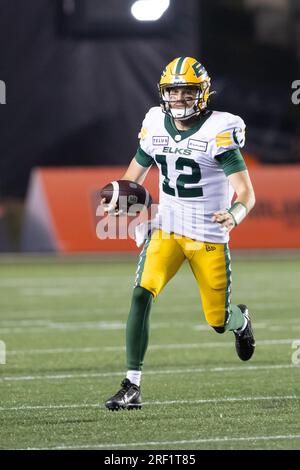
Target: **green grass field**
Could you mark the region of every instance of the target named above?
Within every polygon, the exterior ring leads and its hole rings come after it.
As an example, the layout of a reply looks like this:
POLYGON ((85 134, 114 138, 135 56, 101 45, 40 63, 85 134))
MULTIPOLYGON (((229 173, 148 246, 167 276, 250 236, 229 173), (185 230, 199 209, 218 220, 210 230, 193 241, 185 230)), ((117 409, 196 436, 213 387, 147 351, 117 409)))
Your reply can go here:
POLYGON ((300 255, 279 257, 270 255, 233 259, 233 301, 247 303, 253 316, 257 343, 256 353, 249 363, 244 363, 236 356, 232 332, 219 336, 205 324, 195 282, 188 265, 184 266, 155 303, 152 311, 150 345, 146 358, 142 384, 143 410, 110 412, 104 408, 103 402, 119 388, 125 369, 124 332, 135 269, 135 261, 60 259, 0 259, 0 339, 6 343, 7 363, 0 366, 1 415, 0 444, 1 449, 28 448, 81 449, 300 449, 300 366, 292 364, 292 354, 300 359, 292 345, 293 340, 300 339, 299 294, 300 286, 300 255))

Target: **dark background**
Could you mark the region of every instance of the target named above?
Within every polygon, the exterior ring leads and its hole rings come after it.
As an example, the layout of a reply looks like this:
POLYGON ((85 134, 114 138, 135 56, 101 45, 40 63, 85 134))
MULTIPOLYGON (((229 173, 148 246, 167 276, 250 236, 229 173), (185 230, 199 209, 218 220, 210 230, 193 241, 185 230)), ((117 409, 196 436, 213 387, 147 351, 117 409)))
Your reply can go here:
POLYGON ((102 165, 127 164, 136 151, 138 133, 145 113, 149 107, 158 104, 157 85, 163 67, 174 58, 183 55, 193 56, 204 63, 212 79, 212 88, 218 92, 211 101, 211 107, 241 115, 247 123, 247 151, 255 154, 258 160, 267 163, 300 163, 299 114, 300 106, 292 105, 292 81, 299 79, 300 41, 300 2, 296 0, 183 0, 171 0, 171 6, 161 21, 156 24, 144 24, 137 22, 126 12, 134 2, 128 0, 0 0, 0 79, 7 83, 7 105, 0 105, 0 200, 11 198, 24 198, 31 169, 37 166, 102 165))

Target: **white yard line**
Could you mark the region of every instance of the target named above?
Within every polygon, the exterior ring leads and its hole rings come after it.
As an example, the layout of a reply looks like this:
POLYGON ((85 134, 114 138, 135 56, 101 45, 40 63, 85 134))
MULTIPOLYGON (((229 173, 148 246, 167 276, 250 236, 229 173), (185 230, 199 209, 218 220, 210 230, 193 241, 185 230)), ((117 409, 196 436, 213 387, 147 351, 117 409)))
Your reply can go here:
MULTIPOLYGON (((19 310, 1 310, 0 328, 5 327, 17 327, 21 325, 32 326, 41 322, 45 322, 54 321, 65 316, 70 316, 74 317, 81 316, 85 318, 89 315, 98 316, 108 315, 110 316, 123 316, 127 318, 128 312, 128 308, 124 306, 116 308, 112 305, 106 306, 99 305, 92 308, 85 309, 65 306, 61 311, 57 310, 40 309, 36 305, 29 309, 27 304, 27 310, 23 311, 19 310), (28 319, 25 318, 29 315, 28 319)), ((153 315, 157 316, 164 315, 171 317, 171 314, 181 313, 186 309, 186 305, 180 305, 177 301, 175 306, 166 306, 160 305, 156 306, 153 315)), ((295 324, 299 323, 299 317, 285 319, 261 319, 257 324, 273 324, 277 321, 281 324, 295 324)), ((260 308, 265 311, 272 310, 276 307, 281 308, 280 303, 268 304, 260 304, 256 307, 253 303, 250 310, 255 312, 255 308, 260 308)), ((199 315, 204 319, 200 303, 198 307, 196 298, 195 304, 192 310, 195 320, 199 315)), ((295 311, 298 307, 298 303, 290 304, 281 304, 285 311, 295 311)))
MULTIPOLYGON (((112 352, 125 351, 125 346, 104 346, 102 347, 70 348, 37 349, 11 350, 6 351, 7 356, 28 355, 53 354, 78 353, 112 352)), ((161 344, 149 346, 148 351, 164 350, 177 350, 205 348, 233 348, 233 342, 200 342, 198 343, 194 343, 182 344, 178 343, 174 344, 161 344)), ((291 345, 296 338, 291 339, 284 339, 262 340, 255 341, 258 346, 286 345, 291 345)))
MULTIPOLYGON (((219 403, 234 402, 260 401, 277 400, 299 400, 300 396, 290 395, 284 396, 257 396, 237 397, 217 398, 209 399, 187 400, 178 400, 156 401, 143 402, 142 405, 145 406, 152 406, 185 404, 189 405, 200 404, 219 403)), ((41 405, 28 405, 8 407, 0 407, 0 411, 44 410, 76 409, 85 408, 93 408, 106 409, 102 403, 81 403, 75 404, 41 405)))
MULTIPOLYGON (((0 328, 1 335, 14 333, 32 334, 44 332, 42 334, 61 331, 71 331, 94 330, 124 330, 126 326, 126 322, 114 321, 99 321, 77 322, 59 322, 45 321, 45 323, 41 323, 42 319, 39 324, 40 326, 33 327, 29 326, 11 327, 0 328)), ((170 326, 179 328, 188 327, 192 327, 193 329, 194 324, 181 321, 177 321, 170 324, 170 322, 153 322, 151 326, 152 329, 159 329, 170 328, 170 326)), ((203 325, 203 329, 208 330, 212 329, 207 325, 203 325)))
POLYGON ((61 284, 66 284, 68 288, 68 286, 74 286, 74 284, 79 283, 83 285, 94 285, 98 282, 102 283, 107 280, 108 283, 110 283, 116 279, 122 279, 123 282, 125 279, 132 280, 134 276, 123 274, 116 275, 90 276, 78 276, 74 275, 74 277, 60 276, 54 278, 52 277, 46 277, 42 278, 34 277, 24 277, 8 279, 0 279, 0 288, 15 287, 33 287, 33 288, 41 286, 49 287, 65 287, 61 284))
MULTIPOLYGON (((85 321, 62 322, 38 318, 39 319, 23 320, 0 320, 0 334, 21 333, 34 333, 45 332, 46 330, 75 331, 86 329, 108 330, 125 329, 126 321, 107 321, 103 320, 85 321)), ((284 331, 292 327, 295 330, 300 330, 300 325, 299 318, 296 317, 276 324, 273 320, 268 319, 253 323, 253 327, 256 329, 262 329, 267 328, 271 331, 284 331)), ((177 321, 173 322, 169 321, 159 322, 151 322, 151 328, 161 328, 180 327, 191 328, 197 331, 211 331, 211 327, 207 324, 196 324, 192 321, 177 321)), ((155 312, 156 317, 159 313, 155 312)))
POLYGON ((283 440, 291 440, 300 439, 300 434, 290 434, 286 435, 274 435, 235 437, 229 436, 208 438, 187 440, 161 441, 153 441, 137 442, 96 444, 74 445, 60 445, 51 447, 31 448, 27 448, 27 450, 37 450, 41 449, 46 450, 80 449, 90 449, 125 448, 129 447, 152 446, 180 445, 213 443, 234 442, 260 441, 283 440))
MULTIPOLYGON (((290 364, 271 364, 273 365, 242 366, 222 367, 204 368, 206 367, 199 368, 167 369, 161 369, 144 371, 144 375, 173 375, 182 374, 180 375, 189 374, 215 372, 244 372, 256 370, 259 371, 263 370, 282 369, 294 369, 300 371, 300 367, 290 364)), ((43 375, 19 376, 18 375, 12 376, 4 376, 0 377, 0 382, 23 381, 46 380, 62 380, 67 379, 96 378, 100 378, 118 376, 124 376, 124 371, 120 372, 84 373, 55 374, 43 375)))

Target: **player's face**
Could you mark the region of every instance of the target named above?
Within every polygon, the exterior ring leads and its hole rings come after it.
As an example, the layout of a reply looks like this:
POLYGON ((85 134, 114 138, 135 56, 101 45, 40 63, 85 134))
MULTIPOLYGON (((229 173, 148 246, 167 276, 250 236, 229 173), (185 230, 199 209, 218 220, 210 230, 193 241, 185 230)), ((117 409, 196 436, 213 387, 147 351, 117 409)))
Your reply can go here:
POLYGON ((189 108, 193 106, 195 101, 197 97, 198 90, 197 87, 187 86, 189 87, 177 87, 171 88, 169 93, 170 105, 173 108, 181 108, 186 106, 189 108))

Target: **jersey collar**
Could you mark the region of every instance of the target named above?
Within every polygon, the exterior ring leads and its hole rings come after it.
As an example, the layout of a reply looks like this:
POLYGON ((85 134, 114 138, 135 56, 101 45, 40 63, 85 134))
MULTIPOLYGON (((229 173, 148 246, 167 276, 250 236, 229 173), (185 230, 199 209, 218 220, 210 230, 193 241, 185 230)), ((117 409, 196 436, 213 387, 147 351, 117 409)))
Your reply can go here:
POLYGON ((200 115, 197 123, 190 129, 182 131, 178 130, 175 125, 174 121, 172 117, 166 114, 165 116, 164 123, 166 129, 170 136, 177 142, 179 141, 175 138, 175 137, 179 135, 181 137, 180 141, 181 141, 192 135, 198 131, 210 116, 211 116, 212 112, 211 110, 207 110, 203 115, 200 115))

